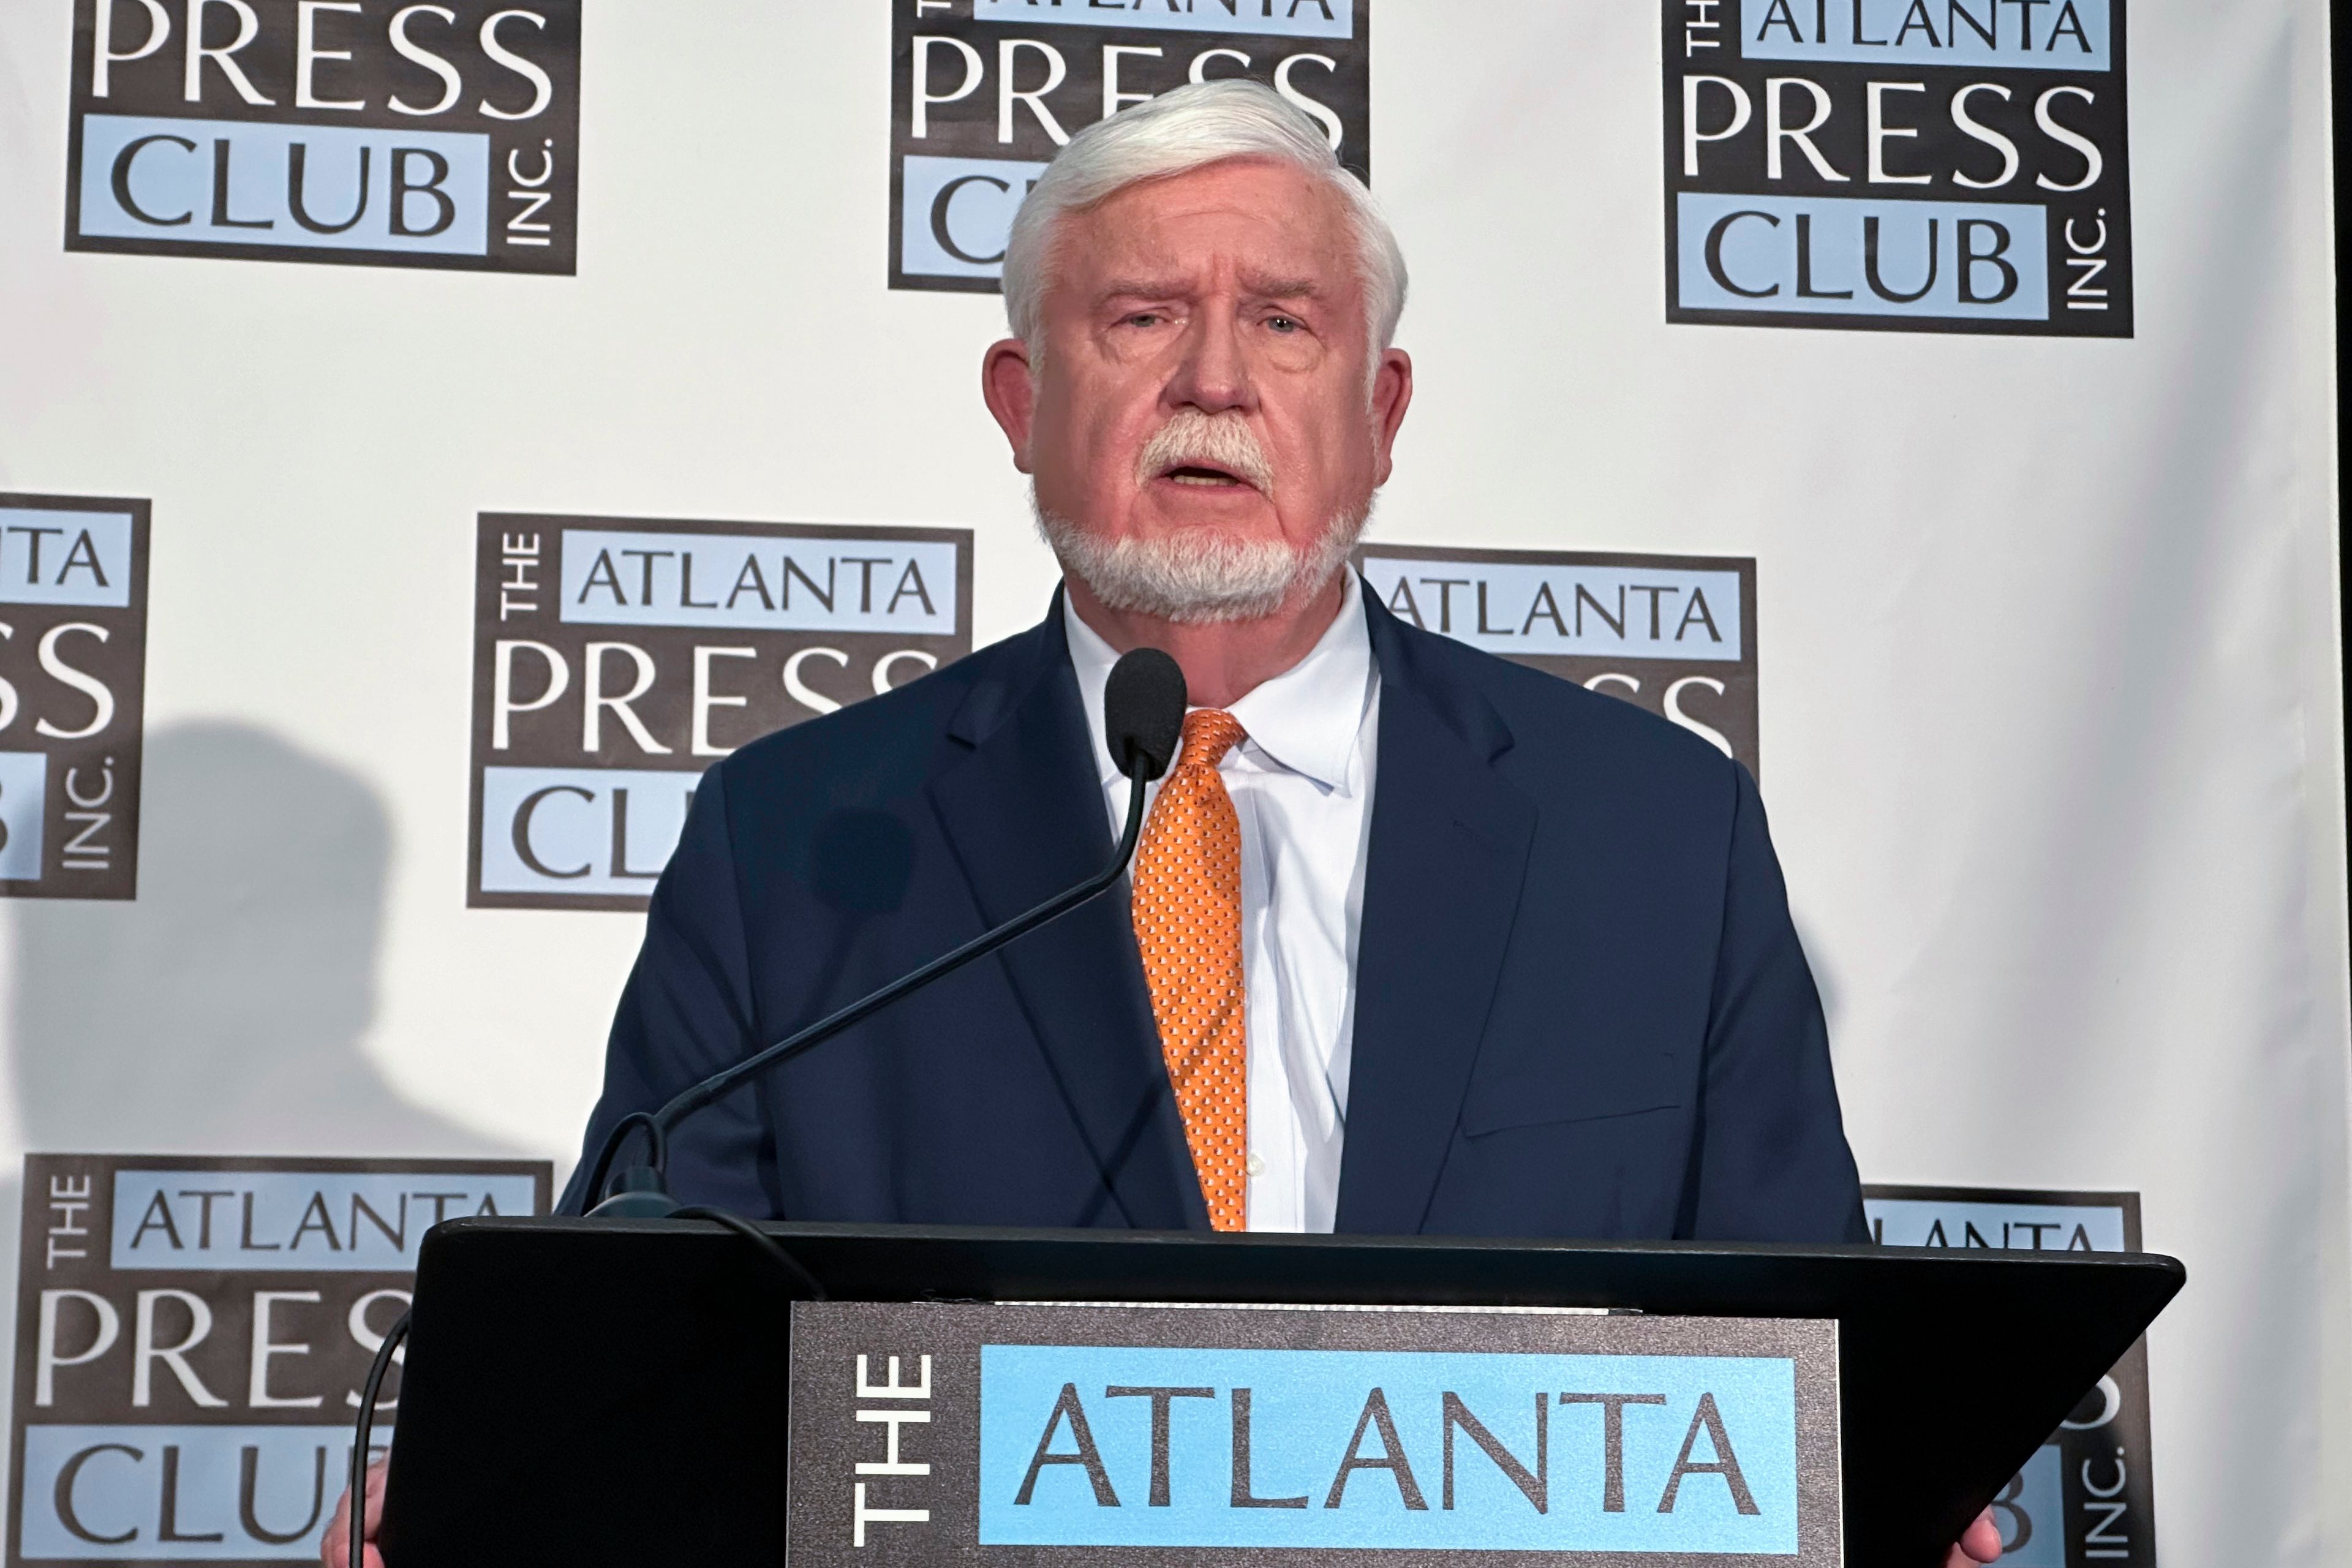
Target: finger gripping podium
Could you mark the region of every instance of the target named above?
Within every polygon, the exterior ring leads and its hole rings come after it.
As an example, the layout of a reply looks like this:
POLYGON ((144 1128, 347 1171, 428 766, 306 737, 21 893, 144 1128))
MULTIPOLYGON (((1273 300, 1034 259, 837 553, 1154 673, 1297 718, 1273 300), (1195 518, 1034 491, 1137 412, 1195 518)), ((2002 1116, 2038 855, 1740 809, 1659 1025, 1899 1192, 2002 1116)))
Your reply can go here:
POLYGON ((1128 1564, 1361 1562, 1366 1554, 1453 1563, 1931 1564, 2183 1283, 2169 1258, 1878 1249, 765 1225, 831 1298, 811 1302, 746 1239, 706 1223, 489 1219, 445 1225, 424 1246, 382 1540, 389 1568, 541 1563, 1128 1564))

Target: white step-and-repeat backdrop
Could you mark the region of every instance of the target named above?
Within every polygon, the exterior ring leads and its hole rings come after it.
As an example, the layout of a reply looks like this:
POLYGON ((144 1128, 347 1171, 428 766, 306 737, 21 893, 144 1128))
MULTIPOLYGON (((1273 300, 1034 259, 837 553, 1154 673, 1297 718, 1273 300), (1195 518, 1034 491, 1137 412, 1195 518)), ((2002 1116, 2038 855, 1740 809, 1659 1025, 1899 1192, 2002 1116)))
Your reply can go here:
POLYGON ((2003 1497, 2019 1563, 2341 1563, 2352 1559, 2352 1306, 2347 1286, 2347 957, 2326 6, 2312 0, 5 0, 0 29, 0 1154, 48 1153, 0 1210, 25 1218, 10 1556, 299 1557, 316 1537, 314 1465, 398 1286, 425 1203, 544 1203, 530 1161, 568 1163, 597 1080, 604 1031, 696 769, 754 735, 887 689, 1036 618, 1055 575, 976 384, 1004 227, 1031 175, 1071 130, 1189 79, 1255 74, 1312 114, 1391 212, 1415 275, 1403 331, 1421 389, 1363 564, 1401 614, 1664 713, 1758 771, 1831 1017, 1850 1128, 1885 1241, 2168 1250, 2188 1261, 2189 1289, 2003 1497), (161 1248, 184 1249, 173 1289, 136 1289, 161 1248), (104 1432, 159 1426, 134 1462, 104 1432))

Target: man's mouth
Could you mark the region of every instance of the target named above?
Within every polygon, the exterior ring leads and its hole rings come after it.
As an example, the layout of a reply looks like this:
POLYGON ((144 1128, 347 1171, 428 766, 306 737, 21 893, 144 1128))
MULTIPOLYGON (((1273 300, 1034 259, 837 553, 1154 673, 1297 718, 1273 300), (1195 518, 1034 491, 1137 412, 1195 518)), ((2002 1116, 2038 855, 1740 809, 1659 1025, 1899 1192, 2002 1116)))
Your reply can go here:
POLYGON ((1182 465, 1163 471, 1160 477, 1181 485, 1202 487, 1245 487, 1248 481, 1228 470, 1207 465, 1182 465))
POLYGON ((1203 500, 1217 495, 1231 499, 1250 491, 1270 500, 1276 489, 1272 462, 1264 447, 1241 416, 1230 413, 1212 416, 1190 408, 1179 410, 1146 441, 1137 458, 1137 476, 1144 483, 1160 481, 1203 492, 1203 500))

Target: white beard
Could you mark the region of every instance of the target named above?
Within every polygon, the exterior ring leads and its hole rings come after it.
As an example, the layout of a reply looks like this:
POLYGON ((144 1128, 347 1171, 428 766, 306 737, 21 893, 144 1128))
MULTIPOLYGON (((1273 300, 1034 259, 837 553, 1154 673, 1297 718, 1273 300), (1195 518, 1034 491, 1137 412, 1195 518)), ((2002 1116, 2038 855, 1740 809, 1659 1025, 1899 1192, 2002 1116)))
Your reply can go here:
POLYGON ((1309 599, 1341 569, 1370 521, 1371 504, 1334 518, 1316 541, 1299 548, 1281 539, 1240 540, 1205 531, 1150 539, 1107 540, 1038 506, 1033 486, 1032 505, 1040 532, 1067 573, 1082 581, 1107 607, 1180 624, 1204 624, 1257 619, 1272 615, 1287 604, 1309 599))

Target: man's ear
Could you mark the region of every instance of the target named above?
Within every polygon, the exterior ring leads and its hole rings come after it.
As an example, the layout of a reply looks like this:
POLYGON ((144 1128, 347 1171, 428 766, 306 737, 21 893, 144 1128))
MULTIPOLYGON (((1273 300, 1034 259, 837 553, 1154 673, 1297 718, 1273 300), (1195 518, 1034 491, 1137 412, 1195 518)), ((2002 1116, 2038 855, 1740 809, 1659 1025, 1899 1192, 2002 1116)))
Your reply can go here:
POLYGON ((1412 367, 1410 356, 1402 350, 1391 349, 1384 351, 1374 379, 1371 411, 1374 422, 1377 451, 1375 485, 1385 485, 1391 473, 1393 443, 1412 400, 1413 386, 1412 367))
POLYGON ((1008 337, 991 345, 983 357, 982 387, 984 401, 1012 445, 1015 468, 1024 473, 1032 472, 1029 451, 1035 395, 1028 347, 1021 339, 1008 337))

